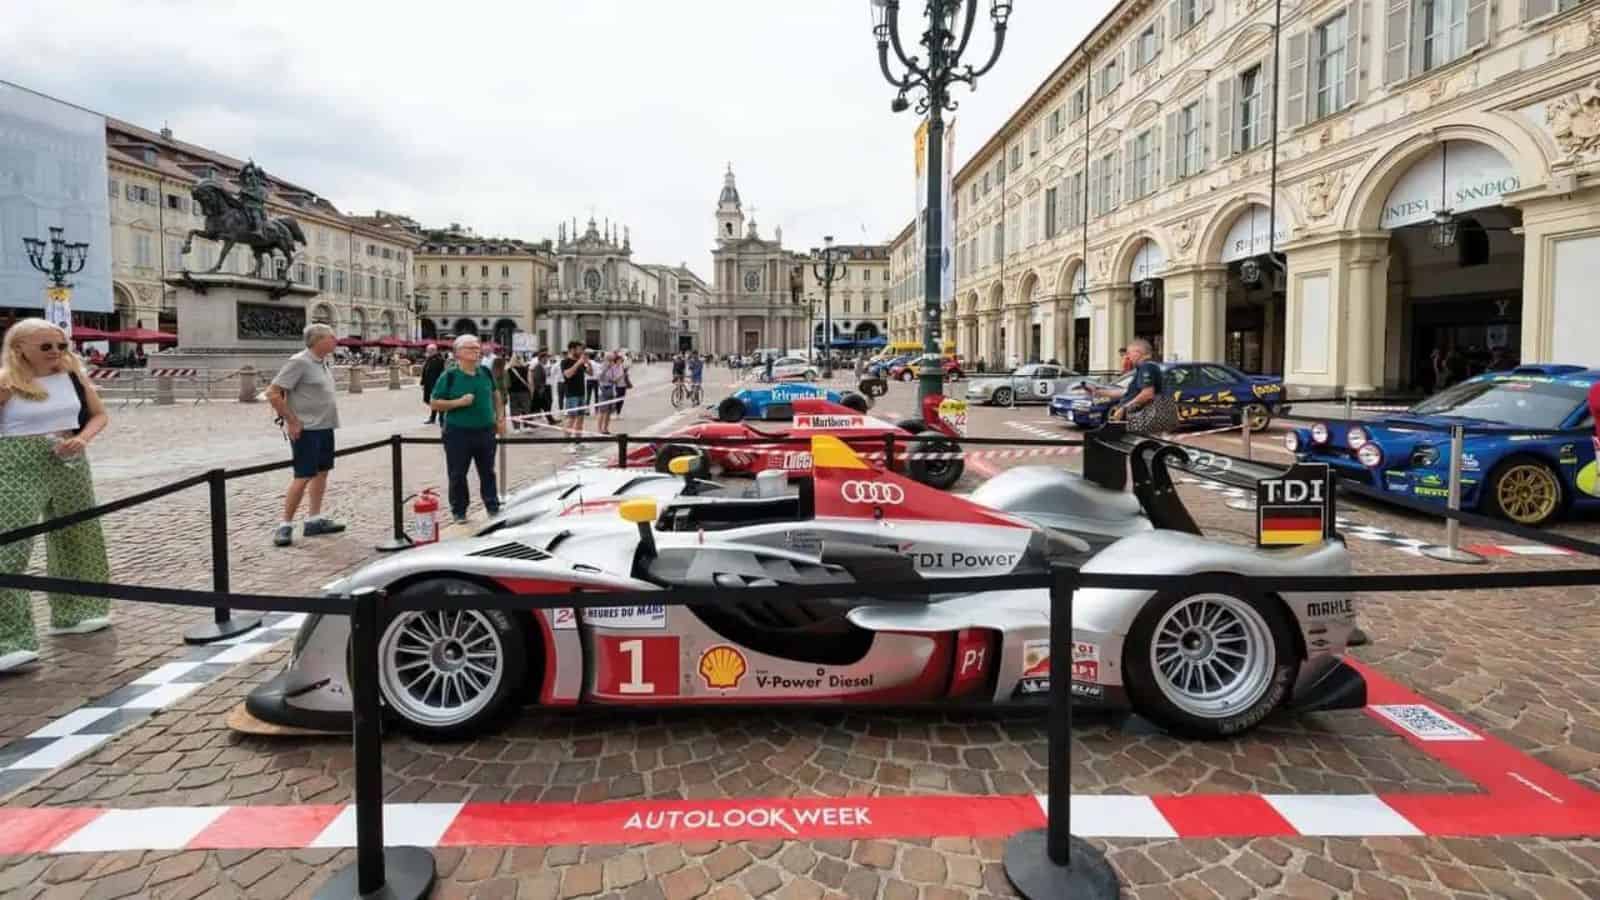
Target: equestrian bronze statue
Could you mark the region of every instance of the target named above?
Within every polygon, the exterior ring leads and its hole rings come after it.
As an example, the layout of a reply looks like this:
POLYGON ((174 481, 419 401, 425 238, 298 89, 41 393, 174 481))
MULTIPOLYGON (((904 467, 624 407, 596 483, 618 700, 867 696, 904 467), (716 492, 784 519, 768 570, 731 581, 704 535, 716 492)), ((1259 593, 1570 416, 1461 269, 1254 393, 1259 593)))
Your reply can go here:
POLYGON ((205 274, 216 273, 222 268, 235 244, 243 244, 251 249, 255 261, 250 276, 259 278, 264 262, 270 263, 267 277, 276 278, 275 252, 282 252, 286 265, 293 259, 297 244, 306 244, 307 240, 297 221, 289 217, 267 217, 264 204, 268 193, 266 176, 252 160, 239 174, 241 189, 237 195, 230 192, 221 180, 206 178, 191 189, 191 195, 205 215, 204 228, 190 230, 182 247, 182 254, 189 254, 195 236, 223 242, 223 248, 216 263, 205 274))

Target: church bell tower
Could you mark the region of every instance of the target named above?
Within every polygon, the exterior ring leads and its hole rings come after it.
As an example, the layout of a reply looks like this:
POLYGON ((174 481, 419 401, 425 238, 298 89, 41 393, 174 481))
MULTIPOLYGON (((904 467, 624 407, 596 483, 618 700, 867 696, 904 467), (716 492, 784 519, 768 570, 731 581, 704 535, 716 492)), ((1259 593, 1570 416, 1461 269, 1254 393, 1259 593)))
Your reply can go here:
POLYGON ((741 239, 744 232, 744 218, 732 168, 730 162, 724 177, 724 183, 718 202, 716 216, 716 239, 720 243, 741 239))

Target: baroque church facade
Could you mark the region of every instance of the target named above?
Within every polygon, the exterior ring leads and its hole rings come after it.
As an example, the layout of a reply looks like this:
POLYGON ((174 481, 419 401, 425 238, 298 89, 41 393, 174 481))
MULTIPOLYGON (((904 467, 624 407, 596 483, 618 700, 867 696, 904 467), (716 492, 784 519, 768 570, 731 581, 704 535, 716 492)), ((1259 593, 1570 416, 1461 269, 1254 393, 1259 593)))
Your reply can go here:
POLYGON ((762 238, 753 215, 747 225, 731 165, 726 173, 715 213, 714 286, 709 300, 701 308, 701 351, 716 354, 749 353, 760 348, 795 349, 809 346, 809 310, 799 299, 806 286, 805 257, 783 249, 781 228, 775 229, 771 240, 762 238))
POLYGON ((581 341, 591 349, 627 349, 637 352, 665 353, 670 350, 668 300, 658 274, 632 260, 631 236, 623 226, 619 242, 617 228, 606 221, 603 231, 592 216, 581 234, 575 221, 560 224, 555 248, 556 268, 537 320, 538 345, 562 353, 570 341, 581 341))

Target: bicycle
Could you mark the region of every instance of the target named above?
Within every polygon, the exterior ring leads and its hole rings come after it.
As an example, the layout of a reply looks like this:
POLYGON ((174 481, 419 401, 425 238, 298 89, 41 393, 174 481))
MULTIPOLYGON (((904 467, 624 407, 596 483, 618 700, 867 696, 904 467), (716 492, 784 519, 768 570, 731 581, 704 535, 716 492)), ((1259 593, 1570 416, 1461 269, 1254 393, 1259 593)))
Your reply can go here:
POLYGON ((688 384, 680 382, 674 387, 671 397, 671 403, 675 409, 681 409, 686 405, 699 406, 703 401, 702 385, 698 383, 688 384))

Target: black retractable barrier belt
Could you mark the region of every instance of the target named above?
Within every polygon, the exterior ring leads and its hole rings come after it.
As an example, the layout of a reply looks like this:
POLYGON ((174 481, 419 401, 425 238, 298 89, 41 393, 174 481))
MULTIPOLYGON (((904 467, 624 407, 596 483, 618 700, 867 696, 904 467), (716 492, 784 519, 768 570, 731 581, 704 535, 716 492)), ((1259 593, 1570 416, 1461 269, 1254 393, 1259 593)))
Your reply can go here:
MULTIPOLYGON (((278 470, 290 468, 293 464, 291 459, 234 469, 225 470, 224 479, 231 480, 259 475, 278 470)), ((382 440, 370 442, 336 450, 335 457, 343 457, 362 453, 389 446, 391 442, 388 438, 382 440)))
POLYGON ((350 600, 338 597, 277 596, 273 595, 221 593, 211 591, 165 588, 84 581, 51 577, 20 575, 0 575, 0 588, 101 597, 129 601, 210 608, 222 606, 265 612, 318 613, 348 615, 354 606, 350 600))
POLYGON ((0 546, 81 523, 88 520, 117 512, 205 483, 210 476, 206 472, 95 507, 0 534, 0 546))

